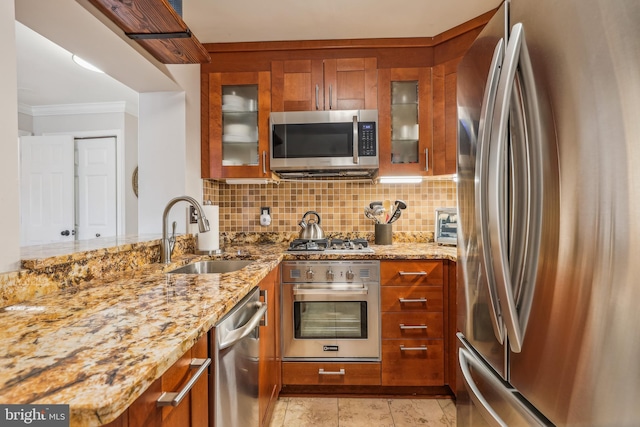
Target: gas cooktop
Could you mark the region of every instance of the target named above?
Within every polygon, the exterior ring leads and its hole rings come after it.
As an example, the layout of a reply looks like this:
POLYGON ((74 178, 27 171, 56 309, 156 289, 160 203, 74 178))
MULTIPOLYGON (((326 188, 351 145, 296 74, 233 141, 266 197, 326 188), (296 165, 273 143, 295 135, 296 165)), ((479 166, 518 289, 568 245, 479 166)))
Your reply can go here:
POLYGON ((296 239, 290 243, 289 252, 315 252, 338 253, 374 253, 373 249, 369 247, 367 239, 337 239, 296 239))

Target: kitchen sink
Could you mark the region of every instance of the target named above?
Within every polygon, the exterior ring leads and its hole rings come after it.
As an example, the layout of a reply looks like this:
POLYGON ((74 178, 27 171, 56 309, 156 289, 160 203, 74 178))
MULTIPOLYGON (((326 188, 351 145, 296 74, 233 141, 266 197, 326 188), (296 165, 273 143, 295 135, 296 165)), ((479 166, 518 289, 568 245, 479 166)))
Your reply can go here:
POLYGON ((201 261, 186 265, 170 271, 167 274, 204 274, 227 273, 239 270, 246 266, 250 265, 254 261, 250 260, 208 260, 204 261, 201 261))

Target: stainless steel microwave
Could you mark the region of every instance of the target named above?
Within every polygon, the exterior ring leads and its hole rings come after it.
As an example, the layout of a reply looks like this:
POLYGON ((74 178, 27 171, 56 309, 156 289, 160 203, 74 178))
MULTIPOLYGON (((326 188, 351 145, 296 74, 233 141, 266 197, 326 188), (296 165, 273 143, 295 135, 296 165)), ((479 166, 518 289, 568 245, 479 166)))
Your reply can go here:
POLYGON ((379 166, 377 126, 378 122, 378 110, 330 110, 328 111, 291 112, 272 112, 270 116, 270 169, 283 178, 337 177, 371 177, 376 174, 379 166))

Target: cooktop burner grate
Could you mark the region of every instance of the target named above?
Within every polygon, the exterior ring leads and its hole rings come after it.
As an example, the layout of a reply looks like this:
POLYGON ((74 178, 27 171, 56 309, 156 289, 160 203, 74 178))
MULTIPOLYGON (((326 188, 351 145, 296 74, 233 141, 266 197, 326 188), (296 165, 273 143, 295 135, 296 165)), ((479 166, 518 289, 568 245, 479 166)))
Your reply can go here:
POLYGON ((295 239, 290 244, 289 251, 321 251, 344 252, 372 252, 368 242, 366 239, 295 239))

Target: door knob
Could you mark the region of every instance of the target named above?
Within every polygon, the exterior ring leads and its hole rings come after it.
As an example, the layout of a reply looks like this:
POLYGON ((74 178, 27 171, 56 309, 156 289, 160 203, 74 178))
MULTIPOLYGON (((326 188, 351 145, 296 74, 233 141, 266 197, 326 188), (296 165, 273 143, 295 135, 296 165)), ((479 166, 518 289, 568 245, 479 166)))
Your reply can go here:
POLYGON ((61 235, 64 236, 68 236, 70 235, 70 231, 69 230, 65 230, 61 232, 61 235))

